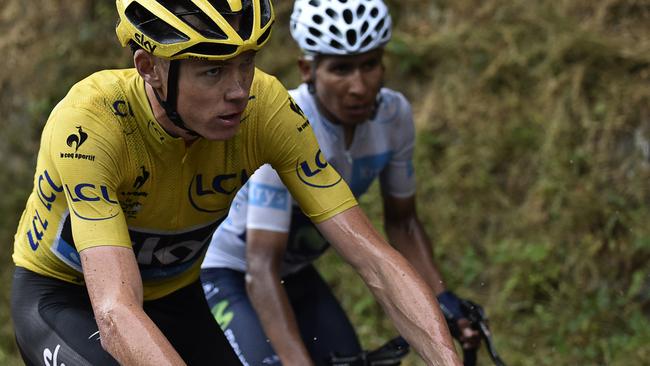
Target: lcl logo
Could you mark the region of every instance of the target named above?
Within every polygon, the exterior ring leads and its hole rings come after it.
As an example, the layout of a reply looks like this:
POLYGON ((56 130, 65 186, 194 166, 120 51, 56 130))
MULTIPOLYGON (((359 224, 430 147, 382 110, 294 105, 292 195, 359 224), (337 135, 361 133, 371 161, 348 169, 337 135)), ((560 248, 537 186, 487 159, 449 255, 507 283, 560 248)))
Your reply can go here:
POLYGON ((322 180, 318 175, 322 173, 329 165, 322 155, 320 148, 312 161, 304 161, 296 163, 296 173, 299 179, 305 184, 312 187, 321 188, 326 188, 331 187, 339 183, 343 179, 339 176, 335 182, 330 183, 320 181, 322 180))

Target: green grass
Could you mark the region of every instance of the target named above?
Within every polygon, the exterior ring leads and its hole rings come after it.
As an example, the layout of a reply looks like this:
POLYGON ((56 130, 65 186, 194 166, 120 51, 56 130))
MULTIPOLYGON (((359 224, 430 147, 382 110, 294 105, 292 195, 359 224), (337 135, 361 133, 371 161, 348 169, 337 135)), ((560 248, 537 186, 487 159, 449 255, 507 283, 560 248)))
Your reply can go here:
MULTIPOLYGON (((617 365, 644 364, 650 357, 650 226, 646 225, 650 214, 650 64, 650 2, 646 0, 539 0, 433 1, 403 0, 389 2, 395 18, 394 36, 386 51, 387 85, 404 92, 413 103, 418 132, 416 162, 420 216, 434 242, 435 259, 451 289, 486 306, 499 351, 509 365, 617 365)), ((6 246, 0 257, 0 365, 20 364, 14 347, 8 305, 13 234, 31 184, 39 133, 50 109, 76 81, 98 69, 129 66, 128 51, 120 49, 112 31, 115 20, 113 3, 85 0, 49 2, 9 0, 0 14, 0 49, 5 57, 0 72, 0 110, 2 114, 0 141, 0 211, 0 237, 6 246)), ((352 317, 365 346, 374 347, 395 333, 391 325, 352 270, 331 253, 317 263, 352 317)), ((279 18, 271 44, 259 55, 261 65, 293 88, 299 81, 294 58, 299 54, 288 36, 287 23, 291 2, 276 2, 279 18)), ((381 222, 381 206, 376 186, 362 203, 376 224, 381 222)), ((480 354, 482 364, 490 364, 486 354, 480 354)), ((419 364, 413 356, 408 364, 419 364)))

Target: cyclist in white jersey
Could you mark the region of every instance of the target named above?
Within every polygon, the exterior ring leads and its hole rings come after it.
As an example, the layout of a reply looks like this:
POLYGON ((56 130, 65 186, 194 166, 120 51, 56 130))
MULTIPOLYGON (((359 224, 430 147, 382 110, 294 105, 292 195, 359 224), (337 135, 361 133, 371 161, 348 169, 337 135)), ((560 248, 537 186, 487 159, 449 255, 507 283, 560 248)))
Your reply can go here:
MULTIPOLYGON (((432 260, 431 244, 415 212, 415 178, 412 162, 415 132, 410 104, 401 93, 381 87, 383 76, 383 47, 390 37, 390 17, 382 0, 316 1, 296 0, 291 20, 292 35, 306 54, 299 62, 304 83, 289 93, 297 103, 296 109, 307 116, 326 160, 333 165, 357 197, 363 194, 378 176, 380 181, 385 213, 385 228, 390 240, 423 276, 438 297, 453 333, 468 348, 476 347, 480 340, 477 332, 471 329, 461 310, 459 298, 446 289, 432 260)), ((255 173, 237 195, 227 218, 215 233, 202 267, 202 280, 208 301, 220 325, 242 360, 249 364, 322 364, 330 352, 352 354, 361 351, 352 326, 329 289, 310 263, 327 249, 328 244, 303 214, 274 170, 266 164, 255 173)))

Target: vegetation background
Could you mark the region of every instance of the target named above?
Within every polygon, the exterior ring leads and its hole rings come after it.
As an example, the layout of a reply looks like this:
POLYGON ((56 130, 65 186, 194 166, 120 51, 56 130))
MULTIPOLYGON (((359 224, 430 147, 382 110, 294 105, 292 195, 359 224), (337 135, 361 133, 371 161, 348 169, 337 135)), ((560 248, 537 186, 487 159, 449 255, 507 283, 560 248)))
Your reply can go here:
MULTIPOLYGON (((435 244, 435 257, 451 289, 484 305, 490 317, 498 349, 509 365, 641 365, 650 362, 650 46, 650 0, 455 0, 388 0, 395 21, 394 36, 387 49, 387 85, 402 91, 413 103, 418 131, 416 168, 419 178, 419 212, 435 244)), ((0 8, 0 53, 4 55, 0 71, 0 213, 0 357, 0 365, 19 365, 9 314, 13 235, 26 198, 31 188, 40 132, 50 110, 75 82, 98 69, 129 67, 129 51, 119 47, 113 29, 116 19, 113 1, 89 0, 2 0, 0 8)), ((358 278, 331 253, 318 263, 351 315, 365 346, 376 346, 395 332, 358 278)), ((299 82, 294 62, 298 53, 286 30, 291 1, 275 0, 279 18, 271 44, 260 54, 260 65, 293 88, 299 82)), ((379 225, 382 215, 376 188, 362 203, 379 225)), ((480 364, 490 365, 489 357, 482 352, 480 364)), ((407 364, 421 364, 413 356, 407 364)))

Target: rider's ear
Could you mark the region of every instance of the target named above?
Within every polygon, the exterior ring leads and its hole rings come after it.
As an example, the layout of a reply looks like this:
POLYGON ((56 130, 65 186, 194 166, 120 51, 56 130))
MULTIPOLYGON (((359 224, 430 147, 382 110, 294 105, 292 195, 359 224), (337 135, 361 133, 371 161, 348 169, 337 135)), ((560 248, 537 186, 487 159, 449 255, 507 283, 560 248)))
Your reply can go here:
POLYGON ((167 73, 166 67, 169 64, 141 49, 135 51, 133 56, 134 64, 138 72, 147 84, 151 85, 155 89, 161 89, 165 84, 165 78, 167 73))
POLYGON ((312 70, 313 67, 315 67, 315 63, 311 60, 306 59, 305 57, 298 58, 298 66, 301 76, 302 82, 309 84, 315 81, 313 79, 315 70, 312 70))

